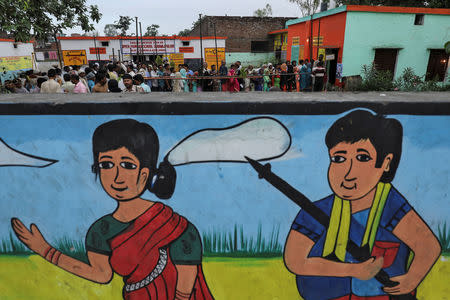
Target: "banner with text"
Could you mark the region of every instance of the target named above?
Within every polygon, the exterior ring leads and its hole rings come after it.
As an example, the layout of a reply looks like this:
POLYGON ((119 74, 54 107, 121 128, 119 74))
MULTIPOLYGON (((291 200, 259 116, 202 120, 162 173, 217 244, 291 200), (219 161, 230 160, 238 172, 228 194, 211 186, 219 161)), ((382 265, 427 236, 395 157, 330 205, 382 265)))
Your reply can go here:
POLYGON ((135 55, 138 49, 140 54, 144 54, 149 55, 156 54, 175 53, 175 40, 164 40, 139 40, 139 43, 135 40, 121 40, 122 50, 122 54, 131 54, 135 55))
POLYGON ((33 69, 32 58, 31 56, 10 56, 8 57, 0 57, 0 72, 7 71, 13 71, 27 69, 33 69))
POLYGON ((204 49, 205 53, 205 61, 208 65, 208 69, 212 68, 211 67, 211 65, 215 65, 219 64, 219 67, 222 60, 225 60, 225 48, 217 48, 217 55, 216 52, 216 48, 206 48, 204 49))
POLYGON ((83 65, 87 64, 86 50, 63 50, 63 58, 64 64, 65 66, 76 65, 83 65))

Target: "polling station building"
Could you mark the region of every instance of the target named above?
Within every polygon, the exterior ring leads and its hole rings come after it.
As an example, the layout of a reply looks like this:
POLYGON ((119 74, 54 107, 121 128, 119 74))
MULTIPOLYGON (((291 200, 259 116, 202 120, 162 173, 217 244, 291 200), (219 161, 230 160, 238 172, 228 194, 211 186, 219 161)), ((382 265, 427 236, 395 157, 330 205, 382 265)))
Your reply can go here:
POLYGON ((226 37, 218 37, 204 36, 200 41, 200 37, 183 37, 177 36, 155 37, 144 37, 136 39, 136 37, 125 37, 121 36, 111 37, 70 36, 72 37, 58 37, 61 47, 64 63, 64 65, 83 65, 94 62, 106 62, 116 60, 126 61, 131 60, 138 61, 138 51, 140 59, 146 62, 151 62, 156 60, 157 56, 166 57, 177 65, 185 63, 195 69, 200 68, 202 55, 203 53, 203 60, 210 66, 218 63, 225 58, 225 45, 226 37), (216 56, 216 48, 217 50, 217 59, 216 56))
POLYGON ((378 69, 391 71, 395 78, 399 77, 405 68, 409 67, 413 69, 416 74, 431 79, 437 78, 441 81, 448 80, 448 60, 449 56, 444 49, 446 42, 450 41, 450 9, 439 9, 421 8, 346 5, 299 19, 286 21, 286 28, 273 34, 287 34, 286 49, 287 60, 317 59, 321 53, 327 58, 328 81, 333 84, 339 82, 342 77, 356 76, 361 74, 363 65, 371 65, 373 62, 378 69))

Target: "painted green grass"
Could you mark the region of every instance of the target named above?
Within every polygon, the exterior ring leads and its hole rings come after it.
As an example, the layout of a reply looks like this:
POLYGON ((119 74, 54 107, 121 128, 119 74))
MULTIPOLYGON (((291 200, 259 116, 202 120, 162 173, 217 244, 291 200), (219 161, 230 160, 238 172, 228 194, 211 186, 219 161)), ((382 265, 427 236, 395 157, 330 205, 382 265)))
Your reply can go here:
MULTIPOLYGON (((87 262, 87 258, 85 249, 83 241, 77 241, 64 237, 56 241, 53 246, 65 254, 77 259, 87 262)), ((4 239, 0 240, 0 254, 9 255, 30 255, 34 253, 17 239, 11 231, 9 237, 4 239)))
MULTIPOLYGON (((283 246, 279 241, 279 237, 280 225, 275 225, 269 234, 263 233, 262 227, 259 223, 256 236, 246 235, 243 225, 235 224, 232 230, 227 231, 222 229, 215 228, 202 234, 204 257, 278 257, 282 256, 283 246)), ((54 244, 55 248, 70 256, 87 262, 86 250, 85 252, 84 242, 78 241, 63 237, 54 244)), ((33 253, 12 234, 11 232, 8 237, 0 240, 0 254, 15 255, 29 255, 33 253)), ((438 225, 437 236, 442 248, 442 254, 445 256, 450 256, 450 228, 445 221, 438 225)))
POLYGON ((279 242, 279 225, 273 227, 271 232, 268 236, 263 234, 261 224, 259 224, 256 237, 244 234, 244 226, 235 224, 233 230, 229 231, 214 229, 207 232, 202 235, 204 252, 204 256, 208 256, 212 257, 216 256, 231 257, 276 257, 281 256, 283 247, 279 242))
POLYGON ((450 227, 447 227, 447 223, 445 222, 438 224, 438 231, 437 236, 441 245, 442 251, 445 254, 449 255, 450 251, 450 227))
POLYGON ((12 232, 10 232, 8 238, 4 238, 0 240, 0 252, 1 254, 14 255, 29 255, 33 253, 22 243, 14 236, 12 232))
MULTIPOLYGON (((256 237, 250 236, 244 233, 244 226, 235 224, 233 230, 228 232, 226 231, 215 229, 202 235, 204 256, 215 257, 221 256, 224 257, 279 257, 282 253, 282 246, 279 242, 279 233, 280 225, 274 226, 269 236, 263 235, 262 225, 259 224, 256 237)), ((55 242, 53 246, 65 254, 80 260, 87 261, 85 247, 83 242, 64 237, 55 242)), ((11 233, 8 238, 0 240, 0 253, 10 255, 29 255, 33 253, 11 233)))

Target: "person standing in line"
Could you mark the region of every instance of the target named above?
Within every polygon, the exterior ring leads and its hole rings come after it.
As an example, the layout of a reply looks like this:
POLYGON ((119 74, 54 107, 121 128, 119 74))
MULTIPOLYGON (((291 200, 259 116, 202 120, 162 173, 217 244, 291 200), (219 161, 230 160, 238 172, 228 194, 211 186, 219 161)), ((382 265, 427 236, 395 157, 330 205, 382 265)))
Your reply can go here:
MULTIPOLYGON (((228 69, 226 65, 226 61, 224 60, 222 60, 221 63, 221 65, 219 69, 219 75, 222 76, 227 76, 228 74, 228 69)), ((227 91, 227 86, 228 82, 227 79, 221 79, 221 91, 227 91)))
POLYGON ((158 84, 158 79, 155 78, 159 76, 158 75, 156 71, 158 69, 155 66, 150 69, 150 77, 154 78, 152 79, 151 80, 152 83, 151 88, 152 92, 155 92, 160 91, 158 84))
POLYGON ((61 87, 55 79, 56 77, 56 72, 54 69, 50 69, 48 72, 48 80, 43 83, 42 84, 40 92, 43 93, 62 93, 61 87))
POLYGON ((145 84, 143 76, 140 74, 138 74, 134 76, 133 79, 136 85, 137 86, 142 88, 142 92, 145 93, 150 93, 151 91, 150 87, 146 84, 145 84))
POLYGON ((63 75, 63 77, 65 82, 64 83, 61 87, 64 93, 73 93, 73 91, 75 86, 70 80, 71 76, 67 73, 63 75))
POLYGON ((92 90, 92 93, 107 93, 108 91, 108 87, 106 77, 104 73, 99 72, 96 76, 96 83, 92 90))
POLYGON ((73 91, 73 93, 80 94, 85 94, 87 93, 87 89, 85 85, 84 85, 82 81, 80 81, 79 75, 73 74, 71 76, 71 82, 75 85, 73 91))
MULTIPOLYGON (((163 79, 158 79, 158 83, 159 89, 161 92, 165 91, 165 80, 163 79)), ((159 65, 158 67, 157 76, 159 77, 163 77, 164 75, 164 70, 162 65, 159 65)))
POLYGON ((320 61, 312 71, 313 74, 315 78, 314 89, 314 91, 322 91, 324 88, 324 82, 325 70, 324 66, 323 61, 320 61))

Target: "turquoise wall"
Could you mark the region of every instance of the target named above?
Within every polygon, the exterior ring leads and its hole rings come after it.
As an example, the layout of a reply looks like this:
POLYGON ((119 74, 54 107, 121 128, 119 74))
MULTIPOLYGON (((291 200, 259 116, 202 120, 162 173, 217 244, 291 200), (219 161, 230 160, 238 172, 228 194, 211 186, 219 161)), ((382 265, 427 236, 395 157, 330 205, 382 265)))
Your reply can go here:
POLYGON ((398 54, 395 75, 396 77, 400 76, 404 68, 408 67, 412 67, 417 75, 424 75, 426 72, 430 53, 429 49, 443 49, 446 41, 450 40, 450 15, 425 15, 424 21, 424 25, 414 25, 415 14, 380 13, 364 12, 347 12, 346 30, 345 35, 343 58, 343 76, 349 76, 361 74, 361 69, 364 64, 368 65, 373 62, 375 54, 375 48, 402 48, 398 54))
POLYGON ((267 53, 260 53, 240 52, 235 52, 231 53, 226 53, 226 61, 227 65, 229 65, 234 62, 239 61, 241 62, 242 66, 249 66, 247 65, 259 66, 275 60, 274 54, 273 52, 267 53))

